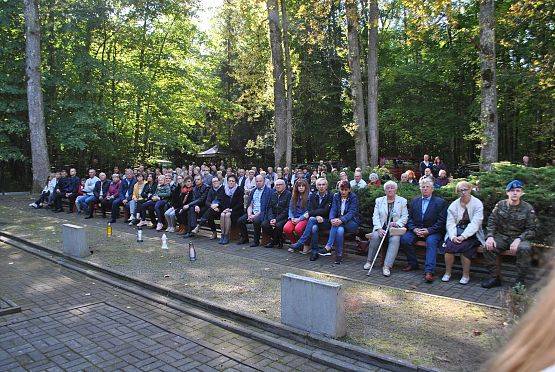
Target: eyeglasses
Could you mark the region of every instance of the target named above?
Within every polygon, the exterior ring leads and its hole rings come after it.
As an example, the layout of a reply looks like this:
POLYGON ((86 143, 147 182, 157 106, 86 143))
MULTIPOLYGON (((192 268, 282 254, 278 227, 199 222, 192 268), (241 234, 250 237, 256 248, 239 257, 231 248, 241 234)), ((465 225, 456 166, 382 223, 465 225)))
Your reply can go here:
POLYGON ((459 189, 458 191, 459 193, 463 192, 467 192, 470 190, 465 188, 463 189, 459 189))

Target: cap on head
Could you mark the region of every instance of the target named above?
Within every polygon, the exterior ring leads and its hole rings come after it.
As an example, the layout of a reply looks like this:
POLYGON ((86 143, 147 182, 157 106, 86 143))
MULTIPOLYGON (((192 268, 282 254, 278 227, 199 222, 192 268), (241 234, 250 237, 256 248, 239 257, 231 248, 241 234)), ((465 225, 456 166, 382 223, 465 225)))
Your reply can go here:
POLYGON ((523 188, 524 185, 523 184, 520 180, 512 180, 507 184, 506 189, 507 192, 513 189, 518 188, 523 188))

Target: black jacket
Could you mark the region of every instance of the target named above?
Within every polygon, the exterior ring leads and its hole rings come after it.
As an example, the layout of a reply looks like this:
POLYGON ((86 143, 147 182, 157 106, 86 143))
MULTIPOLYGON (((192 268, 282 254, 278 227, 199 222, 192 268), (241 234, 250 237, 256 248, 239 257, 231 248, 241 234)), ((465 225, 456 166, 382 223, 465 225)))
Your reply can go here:
POLYGON ((202 208, 204 206, 207 194, 208 194, 209 187, 204 184, 199 187, 195 186, 193 189, 193 200, 190 204, 189 203, 190 207, 197 206, 197 205, 202 208))
POLYGON ((284 221, 288 219, 289 207, 292 194, 289 190, 285 189, 282 193, 278 195, 277 191, 271 197, 269 205, 266 219, 269 220, 276 219, 276 221, 284 221))
POLYGON ((224 188, 224 193, 222 201, 222 210, 227 209, 232 209, 232 211, 240 210, 242 215, 244 212, 244 188, 239 185, 231 198, 226 194, 224 188))
POLYGON ((223 184, 222 186, 216 190, 215 190, 211 187, 210 187, 206 197, 205 205, 209 208, 214 203, 220 204, 219 205, 219 209, 221 213, 222 209, 225 192, 223 184))
POLYGON ((174 206, 172 201, 172 206, 174 207, 176 211, 182 209, 184 205, 189 204, 193 201, 193 190, 192 190, 188 193, 182 193, 180 190, 179 197, 179 201, 178 199, 176 206, 175 204, 174 206))
POLYGON ((102 187, 102 196, 105 197, 108 191, 111 180, 105 179, 104 181, 100 181, 100 180, 96 182, 93 191, 93 193, 96 199, 99 200, 101 187, 102 187))
POLYGON ((157 183, 155 182, 151 183, 153 184, 145 183, 143 189, 141 193, 141 197, 145 200, 150 200, 153 195, 155 194, 157 187, 157 183), (150 198, 149 196, 150 193, 150 198))
POLYGON ((170 206, 175 208, 176 209, 182 205, 180 205, 182 198, 180 197, 181 193, 181 186, 179 185, 174 185, 170 195, 170 206))
POLYGON ((320 216, 324 218, 324 219, 328 219, 330 210, 333 198, 333 195, 328 191, 322 199, 322 202, 320 202, 319 193, 317 192, 311 194, 309 200, 308 204, 308 208, 309 216, 312 217, 320 216))

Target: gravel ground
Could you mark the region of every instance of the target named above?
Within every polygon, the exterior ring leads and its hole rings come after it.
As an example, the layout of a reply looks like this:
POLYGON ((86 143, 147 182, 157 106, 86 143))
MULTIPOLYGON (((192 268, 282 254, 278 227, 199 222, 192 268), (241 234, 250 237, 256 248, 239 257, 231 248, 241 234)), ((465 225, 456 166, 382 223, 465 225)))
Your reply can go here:
MULTIPOLYGON (((476 370, 488 357, 489 350, 496 350, 506 331, 506 312, 484 306, 397 289, 380 287, 367 283, 344 280, 324 274, 226 254, 225 250, 203 249, 207 241, 204 237, 195 240, 198 257, 196 262, 189 262, 188 253, 184 244, 177 245, 170 241, 168 251, 162 251, 160 239, 146 238, 143 243, 137 243, 135 235, 120 224, 114 225, 114 235, 107 239, 104 229, 95 224, 88 224, 87 229, 89 244, 95 252, 88 260, 138 278, 206 299, 231 308, 245 311, 279 321, 280 317, 280 276, 287 272, 341 283, 346 293, 347 335, 345 341, 387 354, 409 360, 418 365, 427 365, 446 370, 476 370)), ((0 206, 0 228, 4 231, 61 251, 61 222, 58 216, 48 211, 37 211, 0 206)), ((87 224, 79 217, 80 225, 87 224)), ((63 214, 63 218, 76 218, 63 214)))

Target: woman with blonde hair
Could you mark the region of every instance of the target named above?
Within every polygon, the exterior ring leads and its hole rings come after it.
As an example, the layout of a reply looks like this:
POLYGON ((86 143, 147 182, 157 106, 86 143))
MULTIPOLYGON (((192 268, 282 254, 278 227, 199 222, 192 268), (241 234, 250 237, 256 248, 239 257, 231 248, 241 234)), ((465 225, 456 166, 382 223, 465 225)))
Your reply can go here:
POLYGON ((537 300, 521 320, 508 343, 486 366, 486 370, 491 372, 542 371, 555 371, 555 274, 553 270, 547 285, 537 295, 537 300))
POLYGON ((451 203, 447 210, 445 245, 444 251, 445 255, 446 272, 442 279, 443 283, 450 281, 452 268, 456 254, 460 254, 463 268, 463 274, 460 283, 464 285, 468 283, 470 279, 470 271, 471 259, 475 258, 478 246, 485 243, 484 234, 482 230, 483 212, 483 204, 479 199, 471 195, 472 188, 472 184, 466 181, 461 181, 456 186, 456 191, 460 197, 451 203))

